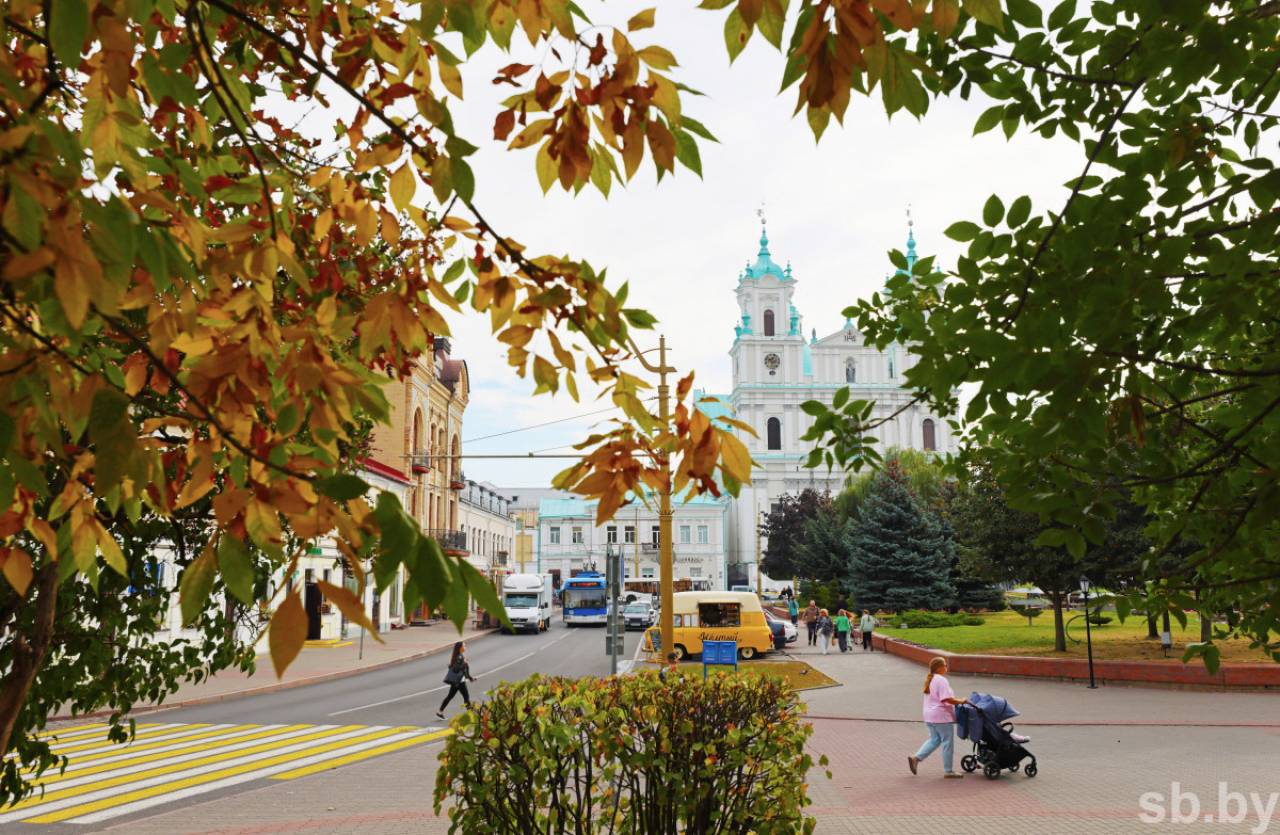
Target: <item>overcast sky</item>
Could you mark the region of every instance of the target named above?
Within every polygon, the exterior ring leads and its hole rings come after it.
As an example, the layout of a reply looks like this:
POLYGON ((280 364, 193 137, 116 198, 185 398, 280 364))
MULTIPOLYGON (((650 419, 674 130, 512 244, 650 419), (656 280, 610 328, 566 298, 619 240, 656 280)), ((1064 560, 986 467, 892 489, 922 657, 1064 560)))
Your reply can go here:
MULTIPOLYGON (((991 103, 981 97, 935 101, 922 122, 901 111, 889 121, 879 100, 854 97, 843 127, 834 123, 817 145, 803 116, 793 117, 795 89, 778 94, 782 56, 757 35, 731 67, 722 40, 723 13, 698 10, 693 2, 658 3, 657 27, 633 35, 637 47, 656 42, 674 51, 682 67, 675 78, 706 93, 704 98, 687 97, 684 110, 709 127, 722 142, 702 146, 703 180, 683 168, 657 185, 649 160, 626 189, 615 188, 607 201, 591 188, 574 197, 555 188, 544 198, 534 172, 534 151, 508 151, 492 140, 491 126, 501 98, 512 88, 490 86, 491 70, 514 60, 532 64, 539 56, 518 36, 509 57, 487 48, 464 67, 466 100, 452 107, 461 133, 483 147, 472 160, 477 176, 477 203, 495 227, 539 252, 568 253, 607 268, 614 282, 631 281, 630 305, 646 308, 658 317, 680 369, 695 369, 700 387, 723 393, 730 386, 736 276, 756 252, 760 228, 756 210, 764 203, 774 261, 793 264, 797 302, 806 330, 816 328, 820 337, 841 327, 843 307, 878 290, 890 269, 887 251, 905 246, 907 205, 912 206, 919 252, 952 264, 960 249, 941 234, 954 220, 977 217, 988 194, 999 193, 1007 204, 1020 194, 1030 194, 1037 209, 1066 199, 1063 184, 1079 172, 1079 149, 1071 142, 1024 136, 1007 142, 999 130, 973 138, 973 120, 991 103)), ((464 441, 602 408, 589 400, 577 405, 565 395, 531 398, 532 383, 518 379, 506 364, 504 348, 489 335, 486 317, 454 317, 454 355, 468 362, 473 389, 464 420, 464 441)), ((523 453, 572 443, 586 435, 596 416, 463 445, 468 453, 523 453)), ((466 475, 502 486, 542 486, 569 461, 466 460, 466 475)), ((586 6, 595 22, 622 25, 635 12, 654 3, 616 2, 586 6)))

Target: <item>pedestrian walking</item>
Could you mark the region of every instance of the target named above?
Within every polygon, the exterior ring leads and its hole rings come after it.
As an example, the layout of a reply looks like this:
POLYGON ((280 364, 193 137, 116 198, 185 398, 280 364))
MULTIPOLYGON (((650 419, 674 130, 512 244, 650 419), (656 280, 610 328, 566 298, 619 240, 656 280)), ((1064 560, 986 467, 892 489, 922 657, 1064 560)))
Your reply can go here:
POLYGON ((821 646, 821 650, 823 654, 828 654, 834 629, 834 625, 826 609, 821 609, 819 615, 817 623, 817 628, 820 636, 821 646))
POLYGON ((944 778, 961 778, 965 775, 953 771, 955 706, 969 703, 964 699, 956 699, 944 674, 948 671, 946 658, 936 657, 930 663, 930 671, 925 681, 923 691, 923 717, 929 731, 929 737, 914 755, 908 757, 909 767, 913 775, 917 773, 918 765, 940 746, 942 750, 944 778))
POLYGON ((862 641, 862 647, 864 651, 874 651, 872 641, 872 636, 874 629, 877 624, 876 620, 869 610, 863 610, 859 623, 859 629, 862 641))
POLYGON ((835 633, 841 654, 849 651, 849 640, 851 629, 851 624, 850 619, 846 610, 840 609, 834 623, 835 633))
POLYGON ((819 616, 819 609, 812 598, 801 619, 805 622, 807 628, 808 642, 809 647, 816 646, 817 642, 817 623, 819 616))
POLYGON ((472 706, 466 682, 476 680, 470 673, 469 665, 466 658, 467 650, 464 642, 458 641, 454 646, 444 682, 450 686, 449 691, 436 714, 437 718, 445 719, 444 711, 456 693, 461 693, 466 708, 471 710, 472 706))
POLYGON ((797 601, 791 596, 788 600, 788 609, 791 621, 794 627, 798 623, 799 607, 797 601))

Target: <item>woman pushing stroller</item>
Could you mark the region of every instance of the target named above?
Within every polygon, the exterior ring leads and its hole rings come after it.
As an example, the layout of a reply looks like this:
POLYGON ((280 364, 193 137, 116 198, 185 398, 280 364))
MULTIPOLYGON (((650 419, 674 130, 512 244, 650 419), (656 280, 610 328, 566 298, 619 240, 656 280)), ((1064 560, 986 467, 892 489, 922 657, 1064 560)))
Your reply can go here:
POLYGON ((956 698, 945 676, 948 667, 946 658, 936 657, 930 661, 929 673, 925 681, 923 691, 923 717, 929 731, 929 737, 914 755, 908 757, 909 768, 913 775, 917 773, 919 763, 941 746, 942 750, 944 779, 962 779, 964 775, 953 771, 955 706, 967 704, 967 700, 956 698))

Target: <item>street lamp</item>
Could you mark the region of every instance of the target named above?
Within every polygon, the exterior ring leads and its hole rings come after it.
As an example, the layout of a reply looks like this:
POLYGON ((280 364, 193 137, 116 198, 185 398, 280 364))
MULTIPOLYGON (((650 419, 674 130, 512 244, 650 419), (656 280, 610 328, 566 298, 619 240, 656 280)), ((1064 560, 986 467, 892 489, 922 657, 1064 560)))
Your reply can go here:
POLYGON ((1086 577, 1081 577, 1079 584, 1084 596, 1084 601, 1086 624, 1087 647, 1090 683, 1088 689, 1096 689, 1091 638, 1089 600, 1090 580, 1086 577))

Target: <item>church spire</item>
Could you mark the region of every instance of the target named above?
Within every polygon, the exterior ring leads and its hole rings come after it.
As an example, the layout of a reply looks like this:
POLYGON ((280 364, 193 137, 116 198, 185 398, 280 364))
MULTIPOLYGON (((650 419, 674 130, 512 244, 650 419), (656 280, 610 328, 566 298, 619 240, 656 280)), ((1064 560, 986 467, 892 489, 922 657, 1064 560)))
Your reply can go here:
POLYGON ((906 209, 908 232, 906 256, 909 271, 913 267, 917 260, 916 245, 913 232, 913 219, 911 213, 910 203, 906 209))
POLYGON ((767 219, 765 215, 763 203, 760 209, 756 210, 761 223, 760 248, 758 252, 758 256, 766 258, 771 257, 768 246, 767 227, 767 219))

